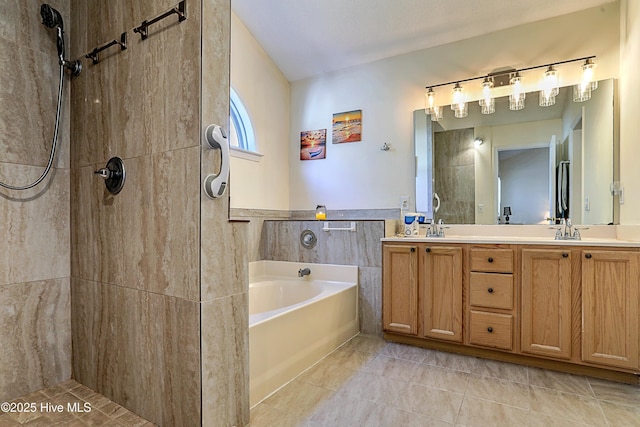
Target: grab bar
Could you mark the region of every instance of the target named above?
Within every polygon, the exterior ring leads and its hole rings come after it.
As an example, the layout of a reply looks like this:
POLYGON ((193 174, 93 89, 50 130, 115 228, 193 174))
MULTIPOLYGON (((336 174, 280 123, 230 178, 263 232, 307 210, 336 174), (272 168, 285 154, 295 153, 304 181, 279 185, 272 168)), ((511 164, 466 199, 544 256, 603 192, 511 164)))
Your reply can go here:
POLYGON ((350 227, 346 228, 332 228, 329 226, 329 222, 324 222, 324 225, 322 230, 327 232, 332 231, 350 231, 355 232, 356 230, 356 222, 351 221, 353 222, 350 222, 350 227))

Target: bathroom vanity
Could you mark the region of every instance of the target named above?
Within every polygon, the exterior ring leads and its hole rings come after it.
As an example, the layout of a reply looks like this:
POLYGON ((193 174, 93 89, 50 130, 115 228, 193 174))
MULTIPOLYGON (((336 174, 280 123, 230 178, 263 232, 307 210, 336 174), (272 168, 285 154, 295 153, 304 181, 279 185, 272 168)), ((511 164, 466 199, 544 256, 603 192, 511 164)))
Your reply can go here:
POLYGON ((639 341, 640 243, 620 241, 616 239, 554 240, 550 238, 527 238, 508 236, 460 236, 440 238, 383 238, 383 326, 385 339, 392 341, 523 364, 600 377, 637 384, 640 378, 639 341))

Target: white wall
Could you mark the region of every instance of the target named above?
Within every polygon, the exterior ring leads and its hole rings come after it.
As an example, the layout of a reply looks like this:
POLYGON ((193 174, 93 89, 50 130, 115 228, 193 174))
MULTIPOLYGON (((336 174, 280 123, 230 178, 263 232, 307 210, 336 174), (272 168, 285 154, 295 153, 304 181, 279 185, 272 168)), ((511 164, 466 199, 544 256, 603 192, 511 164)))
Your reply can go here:
POLYGON ((640 76, 638 72, 638 64, 640 64, 640 2, 636 0, 621 0, 621 54, 620 77, 620 181, 625 186, 624 204, 620 206, 620 224, 640 224, 640 172, 638 161, 640 157, 640 120, 638 116, 640 112, 640 76))
MULTIPOLYGON (((290 202, 291 209, 312 209, 318 203, 327 205, 329 209, 377 209, 398 207, 400 195, 414 194, 413 111, 424 107, 425 86, 485 74, 497 68, 508 66, 520 68, 591 55, 597 55, 597 75, 599 79, 617 77, 620 65, 619 52, 620 36, 618 3, 608 5, 451 44, 395 57, 297 82, 291 83, 291 128, 289 136, 290 202), (362 142, 343 144, 332 144, 330 139, 332 114, 353 109, 363 109, 362 142), (328 130, 327 159, 314 161, 299 161, 299 131, 323 128, 328 130), (385 152, 378 148, 385 142, 392 144, 391 151, 385 152)), ((579 63, 572 67, 560 69, 562 84, 570 84, 576 82, 579 63)))
POLYGON ((290 89, 288 81, 236 15, 232 13, 231 30, 231 84, 247 108, 255 132, 258 149, 264 156, 259 162, 233 157, 231 161, 231 208, 241 208, 289 210, 289 170, 288 147, 290 106, 290 89))
MULTIPOLYGON (((521 123, 510 125, 479 127, 475 129, 476 135, 483 135, 484 143, 476 149, 475 159, 476 163, 476 174, 475 178, 476 192, 476 224, 495 224, 497 220, 497 201, 494 196, 497 192, 496 178, 498 169, 498 163, 497 152, 501 150, 540 147, 548 147, 549 143, 554 135, 559 138, 562 131, 562 121, 559 119, 521 123), (480 213, 477 207, 481 203, 484 207, 484 212, 480 213)), ((521 217, 519 222, 524 221, 521 217)))
POLYGON ((504 206, 510 206, 512 213, 510 224, 529 224, 544 223, 544 218, 549 216, 549 149, 543 147, 524 150, 513 156, 499 160, 499 173, 502 184, 502 192, 500 212, 504 213, 504 206))

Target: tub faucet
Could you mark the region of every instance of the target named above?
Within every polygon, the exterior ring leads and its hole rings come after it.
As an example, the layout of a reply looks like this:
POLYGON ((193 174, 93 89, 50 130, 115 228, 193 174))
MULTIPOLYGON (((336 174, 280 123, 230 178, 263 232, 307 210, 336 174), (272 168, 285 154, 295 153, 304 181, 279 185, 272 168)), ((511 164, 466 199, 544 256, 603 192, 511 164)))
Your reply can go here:
POLYGON ((311 274, 311 270, 308 268, 298 269, 298 277, 303 277, 311 274))

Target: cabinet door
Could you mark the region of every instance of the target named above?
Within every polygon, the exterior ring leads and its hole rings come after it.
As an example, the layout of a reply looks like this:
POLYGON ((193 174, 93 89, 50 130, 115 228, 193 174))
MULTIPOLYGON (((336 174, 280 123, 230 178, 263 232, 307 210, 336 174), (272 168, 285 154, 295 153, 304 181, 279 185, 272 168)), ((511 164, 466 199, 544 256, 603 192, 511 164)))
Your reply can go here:
POLYGON ((417 334, 417 247, 410 245, 383 245, 383 329, 387 331, 415 335, 417 334))
POLYGON ((521 306, 522 310, 521 327, 521 352, 547 356, 564 359, 569 359, 571 355, 571 255, 569 251, 561 250, 554 250, 522 249, 522 289, 521 306))
POLYGON ((621 251, 583 251, 582 264, 582 302, 583 314, 582 359, 587 362, 638 370, 638 322, 638 282, 638 253, 621 251))
POLYGON ((462 247, 427 246, 421 250, 421 258, 420 271, 423 323, 422 333, 426 337, 435 338, 455 342, 462 342, 462 313, 463 309, 462 298, 462 247))

